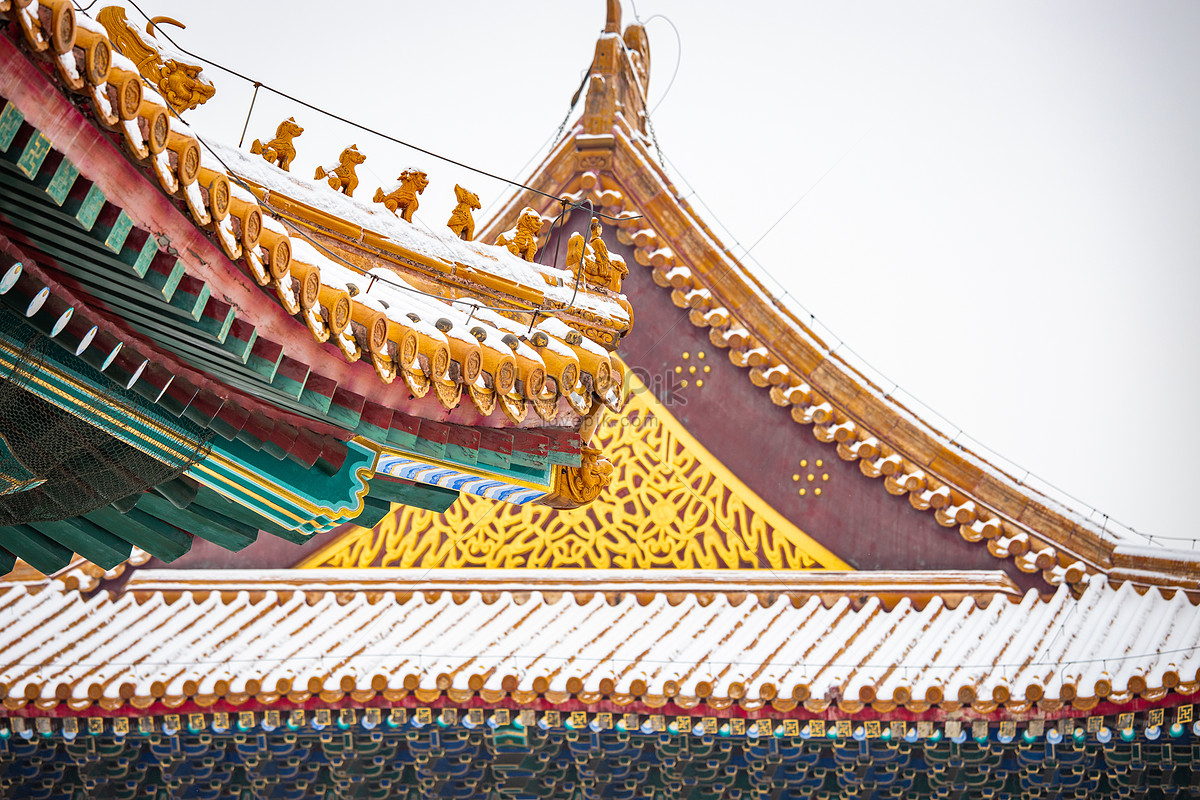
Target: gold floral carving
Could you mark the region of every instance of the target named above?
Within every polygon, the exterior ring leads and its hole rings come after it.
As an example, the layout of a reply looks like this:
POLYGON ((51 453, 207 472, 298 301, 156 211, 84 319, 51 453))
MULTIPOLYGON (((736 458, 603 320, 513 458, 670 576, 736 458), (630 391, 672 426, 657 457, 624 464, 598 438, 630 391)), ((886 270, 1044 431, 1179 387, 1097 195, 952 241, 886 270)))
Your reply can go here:
POLYGON ((290 117, 279 124, 275 137, 264 144, 258 139, 254 140, 249 151, 253 154, 260 155, 268 162, 275 163, 284 171, 290 171, 290 165, 296 154, 296 150, 292 140, 304 133, 304 128, 297 124, 293 118, 290 117))
POLYGON ((305 567, 512 568, 850 569, 845 563, 767 505, 690 435, 632 374, 625 380, 630 396, 622 416, 604 419, 592 442, 614 466, 610 484, 587 506, 566 511, 538 505, 513 506, 464 495, 443 514, 398 505, 375 529, 353 528, 299 566, 305 567))
POLYGON ((606 171, 612 169, 612 156, 611 152, 598 151, 582 151, 578 157, 578 167, 580 172, 593 171, 606 171))
POLYGON ((135 62, 140 73, 163 97, 177 113, 181 113, 203 104, 215 94, 215 87, 203 77, 201 65, 180 60, 177 54, 163 51, 155 36, 155 26, 169 24, 184 28, 183 24, 168 17, 155 17, 146 26, 147 35, 143 36, 128 22, 123 8, 109 5, 98 12, 97 19, 104 27, 114 47, 123 55, 135 62))

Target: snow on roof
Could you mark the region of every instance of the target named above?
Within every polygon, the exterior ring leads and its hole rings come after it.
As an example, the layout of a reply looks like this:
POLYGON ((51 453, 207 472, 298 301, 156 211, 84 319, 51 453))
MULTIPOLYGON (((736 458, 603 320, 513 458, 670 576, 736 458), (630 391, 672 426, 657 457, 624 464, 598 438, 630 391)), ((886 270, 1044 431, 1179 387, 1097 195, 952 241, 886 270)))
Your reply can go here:
MULTIPOLYGON (((538 166, 528 184, 545 191, 602 203, 632 241, 637 262, 654 270, 654 278, 716 346, 727 349, 731 363, 747 370, 748 378, 823 442, 836 444, 839 458, 858 463, 862 474, 904 487, 914 508, 930 512, 937 522, 1029 573, 1040 573, 1051 586, 1065 582, 1079 588, 1090 573, 1111 573, 1117 550, 1138 542, 1132 534, 1039 481, 1033 483, 995 455, 976 453, 897 400, 872 370, 842 348, 829 346, 784 299, 771 294, 752 263, 736 259, 674 187, 636 129, 617 109, 611 131, 600 137, 585 137, 579 125, 538 166), (613 149, 612 170, 599 175, 574 165, 575 151, 587 143, 613 149)), ((1129 563, 1119 575, 1140 583, 1191 588, 1198 582, 1179 561, 1157 557, 1155 568, 1129 563)), ((498 231, 527 204, 545 210, 551 206, 528 191, 516 190, 489 228, 498 231)))
POLYGON ((260 158, 232 146, 206 140, 204 144, 237 175, 258 185, 383 236, 408 249, 444 260, 450 264, 461 263, 538 291, 547 298, 566 305, 574 301, 574 306, 625 324, 630 321, 629 313, 616 300, 588 291, 573 292, 575 274, 565 269, 528 262, 511 254, 506 248, 477 241, 469 242, 456 237, 448 228, 430 227, 403 221, 381 204, 365 202, 333 190, 323 181, 306 179, 282 170, 260 158))
POLYGON ((848 588, 828 606, 812 593, 616 592, 537 585, 537 572, 527 570, 530 589, 519 593, 462 575, 325 570, 308 577, 303 572, 265 573, 224 585, 222 573, 141 573, 122 594, 103 591, 89 597, 55 582, 41 587, 0 583, 0 685, 10 699, 81 703, 99 699, 113 708, 133 697, 177 702, 196 695, 239 694, 254 684, 269 692, 368 689, 383 679, 390 688, 556 693, 600 692, 625 703, 649 696, 678 696, 677 702, 734 699, 757 705, 776 697, 826 704, 832 699, 857 702, 1014 704, 1013 711, 1037 701, 1050 710, 1074 699, 1102 698, 1114 703, 1195 687, 1200 666, 1200 614, 1185 593, 1136 592, 1130 583, 1114 589, 1103 576, 1092 577, 1080 599, 1063 586, 1049 599, 994 594, 980 603, 968 596, 952 609, 939 596, 919 606, 906 597, 890 607, 881 600, 887 589, 878 585, 860 606, 851 601, 848 588))

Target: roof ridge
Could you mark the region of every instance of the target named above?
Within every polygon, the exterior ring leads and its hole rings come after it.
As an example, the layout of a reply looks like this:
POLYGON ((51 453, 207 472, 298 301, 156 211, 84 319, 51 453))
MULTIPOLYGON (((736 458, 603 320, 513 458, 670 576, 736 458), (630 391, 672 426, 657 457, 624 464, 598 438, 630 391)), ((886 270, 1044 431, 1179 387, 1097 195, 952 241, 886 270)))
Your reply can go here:
MULTIPOLYGON (((634 248, 637 262, 651 270, 655 283, 670 292, 673 304, 686 310, 693 326, 708 330, 711 343, 728 351, 732 363, 747 370, 747 378, 757 387, 767 389, 772 403, 789 409, 795 422, 810 429, 820 442, 835 444, 840 459, 858 463, 862 475, 877 479, 890 494, 906 497, 914 509, 931 513, 941 527, 955 528, 965 541, 984 544, 993 556, 1011 561, 1023 574, 1039 573, 1051 586, 1065 583, 1080 592, 1088 574, 1111 572, 1113 549, 1141 543, 1101 529, 1072 508, 1026 484, 992 462, 950 438, 870 380, 803 323, 791 310, 778 304, 755 275, 729 251, 652 158, 642 137, 616 112, 609 145, 575 126, 538 166, 527 184, 577 200, 590 199, 616 220, 618 239, 634 248), (700 230, 701 237, 686 237, 687 254, 674 252, 680 242, 657 230, 643 213, 649 208, 687 222, 686 230, 700 230), (774 321, 788 324, 801 335, 800 347, 780 353, 780 326, 764 335, 758 328, 774 321), (727 298, 731 274, 747 287, 739 298, 727 298), (745 314, 749 303, 756 303, 770 313, 762 319, 745 314)), ((1113 574, 1141 585, 1176 586, 1191 590, 1199 588, 1194 577, 1171 571, 1168 557, 1113 574)), ((488 227, 500 227, 514 208, 528 202, 539 208, 537 199, 517 192, 488 227)))

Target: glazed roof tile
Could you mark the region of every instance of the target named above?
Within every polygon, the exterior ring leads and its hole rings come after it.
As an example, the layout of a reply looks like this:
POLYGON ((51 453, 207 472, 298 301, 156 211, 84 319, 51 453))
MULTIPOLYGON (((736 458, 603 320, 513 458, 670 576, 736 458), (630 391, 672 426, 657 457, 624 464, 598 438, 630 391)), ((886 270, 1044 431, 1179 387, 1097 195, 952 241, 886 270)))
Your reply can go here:
MULTIPOLYGON (((448 347, 446 331, 433 326, 439 320, 449 321, 459 342, 469 338, 466 328, 495 329, 495 322, 471 317, 470 303, 501 306, 518 317, 536 307, 546 314, 566 314, 586 336, 604 330, 611 348, 632 320, 624 298, 587 287, 575 294, 571 272, 525 262, 500 247, 465 241, 399 220, 380 206, 360 203, 318 183, 299 179, 259 158, 199 138, 137 74, 137 66, 110 47, 105 29, 75 12, 68 2, 51 2, 56 15, 69 17, 89 36, 61 43, 45 34, 37 12, 14 6, 3 12, 18 19, 28 53, 56 64, 63 92, 85 95, 94 123, 119 134, 122 146, 151 181, 186 208, 196 226, 214 241, 240 269, 230 269, 230 281, 246 273, 305 325, 317 343, 334 342, 347 362, 367 361, 385 384, 402 375, 414 393, 423 396, 433 384, 438 404, 453 409, 465 393, 483 419, 496 413, 499 426, 506 424, 496 408, 496 394, 509 393, 499 404, 513 424, 523 421, 531 410, 547 422, 557 417, 559 400, 584 414, 596 389, 604 400, 611 366, 571 341, 560 342, 576 366, 574 372, 553 372, 536 349, 527 349, 515 363, 517 381, 531 386, 522 393, 492 372, 514 362, 501 353, 468 370, 458 360, 478 349, 448 347), (369 260, 390 268, 351 267, 322 240, 311 248, 306 227, 327 238, 332 232, 357 231, 359 254, 375 249, 369 260), (377 333, 361 323, 378 319, 379 306, 370 295, 384 279, 398 286, 377 333), (106 70, 79 70, 97 48, 107 49, 106 70), (400 274, 397 257, 425 282, 418 287, 400 274), (571 385, 544 381, 545 376, 571 377, 571 385), (357 293, 346 292, 354 274, 360 275, 357 293), (270 218, 277 205, 289 227, 270 218), (605 376, 594 373, 603 362, 605 376)), ((515 325, 523 336, 546 331, 527 322, 515 325)), ((223 287, 213 286, 213 300, 219 303, 223 287)), ((493 346, 510 348, 497 333, 493 346)), ((180 259, 190 277, 193 267, 184 256, 180 259)), ((321 360, 306 359, 317 372, 321 360)))
POLYGON ((60 582, 0 584, 0 683, 9 704, 66 702, 73 706, 198 702, 288 693, 294 702, 317 693, 390 692, 393 700, 410 693, 457 692, 456 700, 477 694, 489 702, 542 695, 553 702, 607 699, 623 704, 804 704, 812 712, 836 704, 843 710, 972 706, 978 713, 1054 711, 1068 704, 1084 709, 1200 689, 1200 612, 1185 594, 1111 586, 1103 575, 1091 577, 1079 599, 1064 585, 1049 599, 1015 593, 1002 579, 990 595, 965 596, 952 608, 939 596, 907 595, 904 583, 864 583, 851 573, 821 576, 831 594, 824 601, 807 574, 777 576, 774 588, 762 576, 730 576, 727 588, 662 589, 651 576, 597 572, 576 580, 522 571, 528 589, 512 590, 501 577, 461 571, 321 571, 314 574, 138 572, 121 593, 81 594, 60 582))

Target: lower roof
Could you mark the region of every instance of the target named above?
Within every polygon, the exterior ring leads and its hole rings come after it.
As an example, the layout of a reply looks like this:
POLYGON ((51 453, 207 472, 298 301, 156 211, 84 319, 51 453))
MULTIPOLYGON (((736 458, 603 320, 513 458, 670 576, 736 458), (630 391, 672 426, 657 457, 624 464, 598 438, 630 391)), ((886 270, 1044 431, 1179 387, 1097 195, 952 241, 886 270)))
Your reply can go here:
POLYGON ((874 586, 857 574, 782 573, 768 593, 763 575, 725 577, 732 585, 701 591, 684 580, 673 592, 656 583, 656 576, 624 573, 580 575, 577 583, 527 570, 524 590, 516 593, 492 572, 329 571, 246 574, 138 571, 121 590, 81 593, 62 582, 0 584, 0 688, 5 704, 88 714, 88 709, 167 709, 221 701, 251 707, 373 697, 400 699, 567 704, 613 703, 631 710, 662 708, 664 713, 695 713, 734 706, 811 714, 915 715, 967 709, 979 715, 1031 716, 1128 707, 1132 700, 1172 703, 1200 688, 1200 614, 1185 594, 1111 587, 1104 576, 1091 578, 1079 599, 1065 586, 1050 598, 1009 595, 1002 581, 951 606, 941 597, 905 597, 903 582, 874 586))

